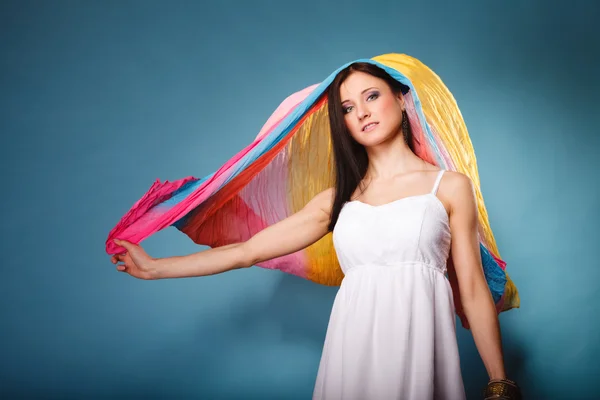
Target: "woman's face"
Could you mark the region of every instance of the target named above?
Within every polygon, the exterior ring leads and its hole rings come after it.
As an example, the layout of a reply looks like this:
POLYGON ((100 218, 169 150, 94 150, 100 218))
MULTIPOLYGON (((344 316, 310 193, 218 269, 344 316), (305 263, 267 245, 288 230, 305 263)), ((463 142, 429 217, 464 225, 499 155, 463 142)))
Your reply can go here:
POLYGON ((346 126, 354 139, 364 146, 371 146, 381 143, 394 137, 400 132, 402 120, 402 112, 404 108, 404 101, 401 94, 394 94, 384 80, 362 72, 352 72, 340 86, 340 93, 346 126))

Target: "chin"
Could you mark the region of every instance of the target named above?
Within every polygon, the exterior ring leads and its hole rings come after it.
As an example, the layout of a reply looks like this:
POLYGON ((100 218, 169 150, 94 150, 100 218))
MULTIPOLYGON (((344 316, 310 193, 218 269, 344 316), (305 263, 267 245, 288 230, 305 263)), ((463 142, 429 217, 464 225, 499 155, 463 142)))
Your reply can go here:
POLYGON ((389 134, 384 134, 377 132, 379 133, 363 133, 358 137, 357 142, 364 146, 368 147, 373 146, 389 141, 393 139, 395 135, 389 134))

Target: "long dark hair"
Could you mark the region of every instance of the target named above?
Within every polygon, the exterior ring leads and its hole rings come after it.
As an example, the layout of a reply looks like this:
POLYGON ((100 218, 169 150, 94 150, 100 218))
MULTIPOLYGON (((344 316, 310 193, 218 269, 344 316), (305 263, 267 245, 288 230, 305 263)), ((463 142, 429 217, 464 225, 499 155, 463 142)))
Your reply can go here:
MULTIPOLYGON (((363 72, 384 80, 389 86, 394 94, 407 93, 408 87, 397 81, 381 68, 371 63, 360 62, 352 64, 340 71, 328 88, 327 92, 328 100, 328 112, 334 156, 335 174, 335 195, 328 230, 333 231, 343 205, 348 201, 366 174, 368 165, 368 157, 365 147, 357 142, 350 134, 346 125, 343 110, 341 105, 340 86, 353 72, 363 72)), ((404 140, 414 153, 413 135, 407 115, 404 110, 402 117, 402 129, 404 140)))

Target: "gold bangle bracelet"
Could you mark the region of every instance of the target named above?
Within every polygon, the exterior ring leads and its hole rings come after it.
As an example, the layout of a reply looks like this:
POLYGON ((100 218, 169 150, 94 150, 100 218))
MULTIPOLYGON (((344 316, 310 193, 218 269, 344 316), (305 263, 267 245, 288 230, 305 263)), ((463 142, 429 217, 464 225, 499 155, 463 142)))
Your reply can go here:
POLYGON ((521 395, 520 390, 517 384, 513 381, 506 379, 494 379, 489 382, 486 387, 484 391, 484 400, 521 400, 521 395))

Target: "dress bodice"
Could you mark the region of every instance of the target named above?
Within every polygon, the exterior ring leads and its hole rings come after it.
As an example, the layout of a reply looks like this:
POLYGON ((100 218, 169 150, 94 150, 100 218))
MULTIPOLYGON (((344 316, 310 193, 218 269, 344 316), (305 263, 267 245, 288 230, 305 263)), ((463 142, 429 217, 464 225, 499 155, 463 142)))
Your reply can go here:
POLYGON ((402 198, 379 206, 374 206, 358 201, 347 202, 341 211, 333 233, 333 242, 342 270, 346 273, 352 268, 371 265, 385 266, 407 263, 421 263, 445 272, 450 249, 451 238, 448 213, 436 194, 444 170, 441 170, 430 193, 402 198))

